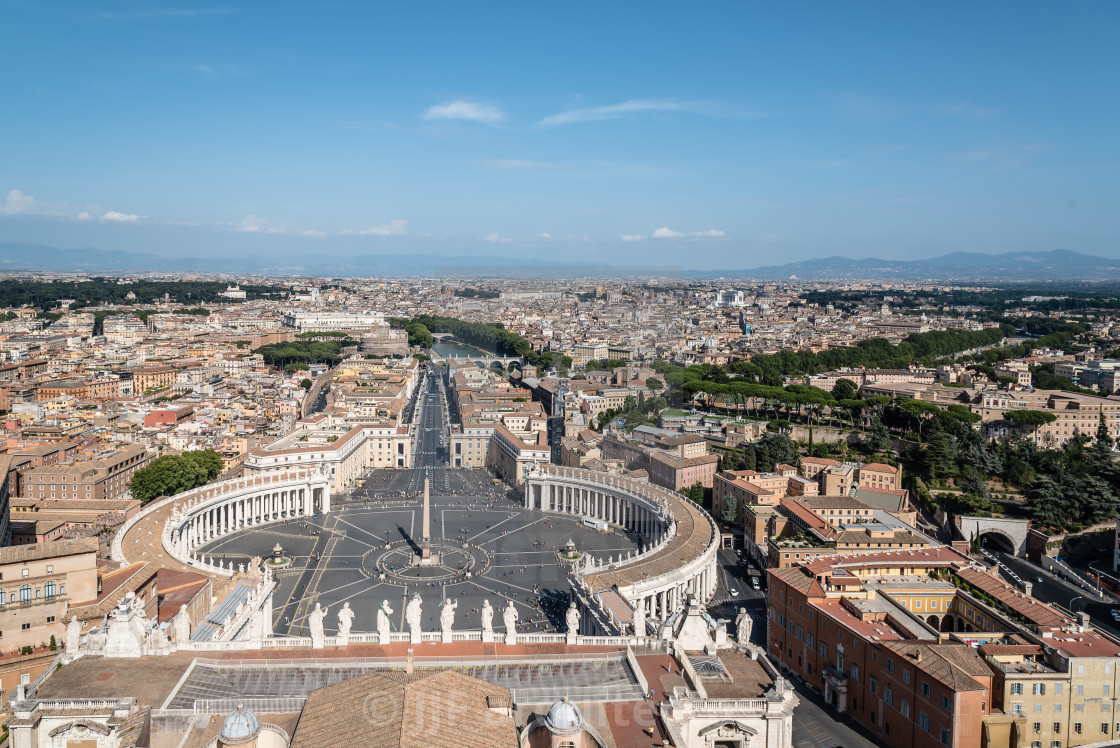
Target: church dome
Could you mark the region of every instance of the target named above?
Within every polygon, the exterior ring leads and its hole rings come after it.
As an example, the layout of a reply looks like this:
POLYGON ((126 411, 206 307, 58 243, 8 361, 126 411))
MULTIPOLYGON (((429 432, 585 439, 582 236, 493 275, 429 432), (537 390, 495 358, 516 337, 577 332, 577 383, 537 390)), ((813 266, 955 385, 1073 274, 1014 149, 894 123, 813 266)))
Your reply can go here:
POLYGON ((582 731, 584 727, 584 722, 580 711, 577 706, 565 697, 562 701, 555 702, 550 709, 546 718, 547 726, 554 734, 572 734, 582 731))
POLYGON ((239 705, 235 711, 230 713, 225 720, 220 735, 221 742, 228 745, 247 741, 255 737, 259 733, 261 725, 253 710, 239 705))

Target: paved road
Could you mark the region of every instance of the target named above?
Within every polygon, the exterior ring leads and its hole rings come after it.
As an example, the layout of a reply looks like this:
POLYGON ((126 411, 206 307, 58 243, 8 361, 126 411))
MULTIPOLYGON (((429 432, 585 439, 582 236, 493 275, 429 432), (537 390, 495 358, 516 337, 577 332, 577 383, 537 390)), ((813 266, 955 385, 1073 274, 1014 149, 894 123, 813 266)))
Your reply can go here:
MULTIPOLYGON (((1032 595, 1041 601, 1071 610, 1088 612, 1094 625, 1105 629, 1116 636, 1120 636, 1120 623, 1112 619, 1111 609, 1120 607, 1120 603, 1114 602, 1107 593, 1103 598, 1098 597, 1095 589, 1089 590, 1059 578, 1029 561, 1002 552, 995 555, 1022 579, 1032 584, 1032 595)), ((1015 584, 1015 580, 1001 569, 1001 576, 1007 582, 1015 584)))
POLYGON ((884 744, 871 739, 863 728, 856 726, 845 718, 837 719, 838 715, 831 708, 826 706, 821 698, 800 684, 795 684, 795 689, 800 699, 800 705, 794 710, 793 723, 793 748, 878 748, 884 744))

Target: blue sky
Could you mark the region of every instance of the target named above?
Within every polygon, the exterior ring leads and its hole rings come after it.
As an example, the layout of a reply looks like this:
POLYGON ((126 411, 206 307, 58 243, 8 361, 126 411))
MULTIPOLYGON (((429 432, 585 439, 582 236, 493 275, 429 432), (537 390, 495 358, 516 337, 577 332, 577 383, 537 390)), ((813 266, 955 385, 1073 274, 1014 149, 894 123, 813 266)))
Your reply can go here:
POLYGON ((538 256, 562 261, 742 268, 835 254, 907 258, 963 250, 991 252, 1061 248, 1119 257, 1118 4, 1113 2, 777 3, 115 3, 0 0, 0 240, 192 256, 409 254, 538 256))

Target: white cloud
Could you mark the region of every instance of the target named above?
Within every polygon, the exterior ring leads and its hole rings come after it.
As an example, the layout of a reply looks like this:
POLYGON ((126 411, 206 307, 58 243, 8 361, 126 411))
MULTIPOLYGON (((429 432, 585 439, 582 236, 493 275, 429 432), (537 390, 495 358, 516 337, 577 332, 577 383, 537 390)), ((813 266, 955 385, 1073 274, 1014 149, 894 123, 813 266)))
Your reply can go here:
POLYGON ((545 127, 565 124, 615 119, 641 114, 650 113, 680 111, 696 112, 703 107, 695 103, 683 102, 673 99, 631 99, 618 104, 595 107, 579 108, 544 117, 538 124, 545 127))
POLYGON ((692 232, 690 236, 702 238, 722 238, 726 236, 724 231, 716 229, 711 229, 702 231, 692 232))
POLYGON ((258 233, 262 231, 259 219, 252 215, 248 215, 237 224, 234 226, 237 231, 248 233, 258 233))
POLYGON ((316 238, 322 238, 328 235, 324 232, 316 230, 303 230, 299 232, 300 236, 316 238))
POLYGON ((940 114, 948 116, 957 116, 975 119, 985 119, 993 117, 999 114, 1000 110, 992 108, 977 106, 967 102, 955 102, 957 103, 948 104, 937 107, 937 110, 940 114))
POLYGON ((271 227, 266 230, 266 233, 271 234, 286 234, 287 229, 280 227, 271 227))
POLYGON ((633 234, 631 235, 623 235, 620 237, 623 242, 636 242, 641 241, 645 238, 639 234, 633 234))
POLYGON ((496 232, 492 232, 480 238, 483 240, 494 243, 499 242, 501 238, 496 232))
POLYGON ((86 211, 81 211, 76 216, 77 220, 82 221, 87 221, 93 219, 90 213, 86 211))
POLYGON ((662 239, 670 239, 683 238, 684 234, 680 232, 674 231, 667 227, 660 227, 653 232, 652 237, 662 239))
POLYGON ((444 119, 463 120, 485 123, 492 123, 500 121, 504 118, 503 112, 495 106, 460 99, 449 103, 432 106, 421 117, 426 120, 444 119))
POLYGON ((385 236, 400 235, 405 233, 407 221, 399 219, 394 219, 385 224, 358 230, 347 229, 340 232, 344 235, 354 235, 359 236, 366 235, 385 236))
POLYGON ((140 217, 136 214, 128 214, 116 211, 107 211, 101 215, 101 220, 106 221, 122 223, 131 223, 136 222, 140 217))
POLYGON ((6 197, 0 204, 0 214, 5 214, 9 215, 30 212, 36 201, 34 197, 26 194, 17 189, 11 189, 6 197))

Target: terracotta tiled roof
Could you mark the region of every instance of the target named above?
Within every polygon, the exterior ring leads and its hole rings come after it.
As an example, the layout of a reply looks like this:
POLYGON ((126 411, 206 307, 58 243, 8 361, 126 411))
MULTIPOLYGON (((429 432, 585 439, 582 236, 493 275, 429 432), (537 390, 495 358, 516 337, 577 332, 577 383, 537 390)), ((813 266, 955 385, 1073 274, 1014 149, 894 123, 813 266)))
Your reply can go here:
POLYGON ((882 643, 885 648, 896 653, 920 670, 943 684, 955 692, 983 690, 986 686, 975 678, 991 678, 991 672, 974 648, 966 644, 941 644, 919 643, 907 641, 887 641, 882 643))
POLYGON ((490 710, 488 697, 498 703, 510 703, 510 692, 506 689, 451 670, 409 674, 398 671, 383 671, 360 676, 309 693, 290 748, 318 748, 322 746, 375 746, 417 748, 451 744, 472 748, 517 748, 518 736, 513 718, 490 710))
POLYGON ((1021 592, 1015 588, 984 572, 964 567, 956 572, 961 579, 995 599, 1007 609, 1017 613, 1038 626, 1050 628, 1061 627, 1069 621, 1053 608, 1021 592))

